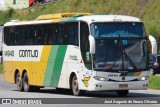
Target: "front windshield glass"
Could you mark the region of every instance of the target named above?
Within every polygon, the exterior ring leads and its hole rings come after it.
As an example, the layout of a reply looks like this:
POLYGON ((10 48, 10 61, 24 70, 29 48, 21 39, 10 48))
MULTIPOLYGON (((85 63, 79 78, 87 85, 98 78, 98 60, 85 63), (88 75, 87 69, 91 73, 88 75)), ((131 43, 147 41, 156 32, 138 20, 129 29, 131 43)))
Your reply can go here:
POLYGON ((91 26, 91 32, 92 34, 95 38, 100 37, 144 37, 145 35, 144 30, 143 23, 139 22, 122 22, 124 23, 118 22, 103 23, 105 22, 101 23, 92 23, 91 26))
POLYGON ((107 39, 102 38, 98 39, 95 39, 96 43, 96 51, 94 57, 94 69, 97 70, 135 70, 146 69, 147 65, 147 45, 146 40, 142 39, 127 39, 123 40, 119 38, 111 39, 107 39))
POLYGON ((94 56, 94 69, 101 70, 142 70, 147 68, 147 45, 145 37, 145 33, 144 29, 143 24, 142 22, 103 22, 99 23, 92 23, 91 26, 91 35, 95 37, 96 45, 96 52, 94 56))

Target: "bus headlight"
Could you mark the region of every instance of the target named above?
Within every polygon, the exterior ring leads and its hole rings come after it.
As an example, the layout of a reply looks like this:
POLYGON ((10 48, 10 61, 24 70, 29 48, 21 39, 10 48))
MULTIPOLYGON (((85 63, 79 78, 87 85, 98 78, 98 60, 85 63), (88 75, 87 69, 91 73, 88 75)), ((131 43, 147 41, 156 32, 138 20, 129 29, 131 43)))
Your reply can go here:
POLYGON ((100 81, 107 81, 110 80, 104 77, 95 76, 94 79, 100 81))
POLYGON ((142 77, 138 78, 138 80, 143 81, 148 79, 148 77, 142 77))

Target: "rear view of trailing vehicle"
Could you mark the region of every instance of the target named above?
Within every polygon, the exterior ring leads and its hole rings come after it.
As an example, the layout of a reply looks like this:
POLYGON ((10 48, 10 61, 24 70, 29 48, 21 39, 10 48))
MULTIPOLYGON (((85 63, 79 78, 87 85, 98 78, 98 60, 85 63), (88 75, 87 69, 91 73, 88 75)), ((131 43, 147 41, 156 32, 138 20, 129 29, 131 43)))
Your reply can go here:
POLYGON ((152 54, 148 57, 150 58, 149 62, 150 60, 150 73, 151 75, 160 74, 160 55, 154 54, 152 54))

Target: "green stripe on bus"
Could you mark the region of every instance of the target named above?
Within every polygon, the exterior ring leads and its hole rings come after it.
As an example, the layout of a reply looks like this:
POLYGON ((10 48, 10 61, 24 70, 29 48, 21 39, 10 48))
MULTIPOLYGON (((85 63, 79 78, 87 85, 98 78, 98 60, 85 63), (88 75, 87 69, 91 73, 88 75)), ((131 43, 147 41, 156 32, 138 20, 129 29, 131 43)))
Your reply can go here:
POLYGON ((134 72, 130 72, 126 75, 129 76, 133 76, 134 74, 134 72))
POLYGON ((56 54, 57 54, 58 46, 52 46, 51 48, 49 57, 46 70, 45 74, 44 83, 45 86, 50 86, 51 79, 53 74, 53 67, 55 66, 53 66, 55 62, 56 54))
POLYGON ((57 53, 57 55, 55 61, 54 67, 53 70, 53 74, 51 80, 50 86, 52 86, 57 87, 58 85, 61 72, 62 68, 65 55, 67 47, 66 45, 62 45, 64 46, 59 46, 57 53))
POLYGON ((69 21, 73 21, 77 20, 78 17, 72 17, 67 20, 69 21))
POLYGON ((120 76, 127 76, 128 73, 126 72, 122 73, 121 72, 120 76))
POLYGON ((127 73, 129 72, 123 72, 125 73, 121 73, 120 76, 132 76, 136 73, 135 72, 131 72, 127 73))
POLYGON ((61 19, 60 23, 61 22, 70 21, 76 21, 78 17, 73 17, 69 18, 61 19))

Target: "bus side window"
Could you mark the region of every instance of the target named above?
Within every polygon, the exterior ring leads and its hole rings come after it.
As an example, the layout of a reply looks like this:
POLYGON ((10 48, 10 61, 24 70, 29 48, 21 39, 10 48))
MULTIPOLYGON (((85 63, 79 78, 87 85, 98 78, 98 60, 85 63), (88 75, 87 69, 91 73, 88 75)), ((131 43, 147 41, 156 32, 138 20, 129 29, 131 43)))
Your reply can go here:
POLYGON ((78 46, 79 42, 78 44, 78 22, 71 22, 73 23, 69 23, 68 28, 68 42, 69 44, 78 46))
POLYGON ((35 29, 36 33, 35 31, 36 35, 35 33, 36 43, 38 45, 43 45, 44 43, 44 34, 43 30, 44 32, 43 26, 46 26, 44 25, 40 25, 35 29))
POLYGON ((19 40, 19 45, 24 45, 24 38, 25 36, 24 35, 26 34, 25 29, 26 28, 22 26, 22 28, 21 26, 22 30, 18 29, 21 31, 18 32, 19 40))
POLYGON ((75 38, 74 35, 75 37, 74 32, 74 26, 70 23, 64 23, 60 24, 60 25, 58 33, 59 32, 58 40, 59 38, 59 44, 63 45, 70 44, 75 45, 73 44, 74 40, 73 40, 71 44, 71 38, 74 39, 75 38), (72 31, 73 34, 71 34, 72 31))
POLYGON ((43 25, 43 32, 44 40, 44 44, 47 45, 49 44, 49 32, 50 34, 48 25, 43 25))
POLYGON ((47 24, 45 28, 47 29, 44 30, 45 34, 44 35, 48 37, 45 37, 47 44, 48 45, 53 45, 55 42, 55 24, 47 24))
POLYGON ((81 22, 80 25, 80 45, 82 57, 85 65, 88 69, 91 69, 91 60, 89 52, 89 38, 88 40, 89 33, 89 29, 87 24, 83 22, 81 22))
POLYGON ((57 45, 58 44, 59 32, 59 24, 54 24, 54 29, 53 27, 54 32, 55 33, 51 35, 54 39, 54 44, 57 45))
POLYGON ((59 34, 57 38, 58 38, 58 45, 64 45, 68 43, 68 38, 67 31, 68 27, 67 29, 67 24, 65 23, 60 23, 59 25, 58 34, 59 34))
POLYGON ((67 23, 65 23, 63 28, 63 32, 62 39, 63 40, 62 45, 67 44, 68 44, 68 30, 69 24, 67 23))
POLYGON ((10 45, 10 35, 9 30, 10 32, 10 27, 5 27, 4 30, 4 42, 6 45, 10 45))
POLYGON ((13 26, 11 27, 10 28, 9 34, 10 38, 10 45, 15 45, 15 27, 13 26))
POLYGON ((24 33, 25 35, 24 31, 24 27, 22 26, 17 26, 15 30, 15 45, 23 45, 24 43, 24 33))
POLYGON ((29 45, 33 45, 34 41, 33 43, 36 33, 33 25, 30 26, 27 27, 29 28, 27 28, 29 33, 26 38, 26 43, 25 44, 29 45))

